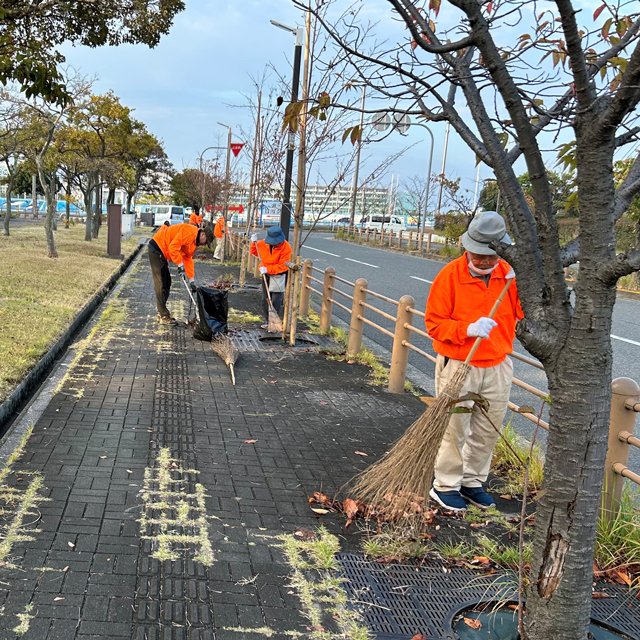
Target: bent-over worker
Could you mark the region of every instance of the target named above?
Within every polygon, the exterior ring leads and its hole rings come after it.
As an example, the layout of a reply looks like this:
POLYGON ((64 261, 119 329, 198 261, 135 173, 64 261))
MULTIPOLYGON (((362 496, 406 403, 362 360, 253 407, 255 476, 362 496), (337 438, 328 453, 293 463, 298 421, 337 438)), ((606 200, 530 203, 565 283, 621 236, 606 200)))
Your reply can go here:
POLYGON ((148 253, 154 284, 159 323, 165 325, 173 325, 177 323, 171 316, 166 306, 171 287, 171 277, 167 263, 172 262, 177 266, 178 274, 184 279, 188 281, 192 291, 196 291, 193 256, 198 246, 206 245, 210 247, 213 240, 213 234, 210 228, 200 229, 190 224, 182 223, 170 226, 161 226, 151 239, 148 246, 148 253))
MULTIPOLYGON (((471 361, 471 369, 459 395, 475 392, 488 400, 490 420, 499 428, 506 412, 513 375, 513 364, 508 354, 512 353, 516 322, 524 317, 514 281, 492 319, 487 317, 506 283, 514 274, 509 264, 498 257, 490 243, 511 243, 503 218, 493 210, 477 214, 462 237, 462 243, 466 251, 462 256, 446 265, 434 279, 427 302, 425 324, 437 355, 435 375, 436 394, 441 393, 468 355, 477 337, 483 338, 471 361)), ((493 451, 498 435, 487 419, 479 413, 453 413, 436 459, 434 483, 429 495, 446 510, 460 512, 466 510, 466 501, 483 509, 494 506, 494 501, 483 487, 488 475, 493 451)), ((472 401, 457 406, 472 406, 472 401)))
POLYGON ((191 213, 189 220, 189 224, 196 226, 196 227, 200 227, 202 224, 203 217, 201 213, 197 213, 199 212, 195 210, 191 213))
MULTIPOLYGON (((268 319, 268 310, 267 285, 269 288, 269 292, 275 311, 280 315, 285 292, 288 269, 286 262, 291 261, 292 248, 286 239, 282 230, 278 225, 268 228, 266 238, 259 241, 256 234, 252 234, 250 251, 252 255, 257 256, 260 260, 259 272, 265 276, 262 283, 263 295, 263 311, 266 319, 268 319)), ((266 324, 261 328, 267 328, 266 324)))

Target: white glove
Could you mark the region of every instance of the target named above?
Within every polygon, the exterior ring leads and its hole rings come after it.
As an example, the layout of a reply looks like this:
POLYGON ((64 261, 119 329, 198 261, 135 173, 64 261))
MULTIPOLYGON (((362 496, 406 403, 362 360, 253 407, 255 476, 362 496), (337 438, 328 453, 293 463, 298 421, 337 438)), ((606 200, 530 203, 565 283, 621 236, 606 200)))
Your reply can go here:
POLYGON ((508 273, 505 277, 505 279, 512 279, 516 277, 516 275, 512 267, 511 267, 509 272, 508 273))
POLYGON ((497 326, 497 322, 490 318, 486 317, 481 317, 475 322, 470 324, 467 329, 467 335, 470 337, 480 337, 485 339, 489 338, 489 335, 492 329, 497 326))
POLYGON ((258 241, 258 236, 256 234, 252 234, 250 240, 251 238, 251 242, 254 243, 258 241))
POLYGON ((263 266, 259 267, 260 274, 266 274, 267 272, 267 268, 263 266))

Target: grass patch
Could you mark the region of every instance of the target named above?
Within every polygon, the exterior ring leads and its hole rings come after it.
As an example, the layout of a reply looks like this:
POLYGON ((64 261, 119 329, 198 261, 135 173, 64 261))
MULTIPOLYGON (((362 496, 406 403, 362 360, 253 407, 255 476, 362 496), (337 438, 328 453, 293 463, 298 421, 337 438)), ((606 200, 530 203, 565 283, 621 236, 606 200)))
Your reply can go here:
MULTIPOLYGON (((482 555, 488 558, 494 563, 503 567, 517 571, 519 564, 519 553, 517 545, 501 545, 495 540, 491 539, 486 536, 481 536, 477 538, 477 547, 475 550, 478 555, 482 555)), ((523 550, 523 560, 525 564, 530 564, 532 557, 532 550, 531 543, 525 542, 523 550)))
POLYGON ((363 540, 361 547, 364 554, 372 558, 383 558, 387 560, 394 560, 401 561, 412 558, 423 558, 427 553, 433 549, 429 544, 415 538, 413 531, 410 528, 405 531, 397 528, 390 527, 363 540))
MULTIPOLYGON (((61 224, 55 236, 59 259, 46 258, 46 242, 42 226, 30 225, 12 229, 10 237, 0 236, 0 342, 0 403, 6 398, 66 328, 73 318, 95 292, 101 288, 114 271, 120 267, 121 262, 103 257, 106 252, 106 228, 102 229, 102 237, 91 242, 84 241, 84 226, 80 225, 65 230, 61 224)), ((134 236, 122 244, 122 252, 128 256, 138 244, 138 237, 134 236)))
MULTIPOLYGON (((640 487, 632 487, 631 483, 626 481, 621 496, 619 512, 609 521, 603 518, 599 518, 597 527, 595 551, 595 561, 598 567, 603 570, 626 565, 640 564, 640 487)), ((620 477, 619 481, 624 481, 620 477)))
MULTIPOLYGON (((494 449, 492 463, 492 470, 498 475, 505 480, 506 484, 503 489, 505 493, 522 495, 524 491, 524 469, 502 438, 499 438, 494 449)), ((532 452, 529 476, 529 492, 536 491, 542 486, 544 465, 544 455, 540 446, 536 444, 532 452)), ((524 461, 529 455, 532 444, 517 434, 510 420, 504 427, 502 431, 504 438, 524 461)))
POLYGON ((231 308, 229 309, 228 322, 242 324, 256 322, 262 322, 262 317, 251 313, 247 311, 242 311, 231 308))
POLYGON ((471 559, 474 554, 474 550, 467 542, 461 541, 455 543, 449 540, 435 545, 434 550, 445 559, 449 561, 457 561, 465 559, 471 559))

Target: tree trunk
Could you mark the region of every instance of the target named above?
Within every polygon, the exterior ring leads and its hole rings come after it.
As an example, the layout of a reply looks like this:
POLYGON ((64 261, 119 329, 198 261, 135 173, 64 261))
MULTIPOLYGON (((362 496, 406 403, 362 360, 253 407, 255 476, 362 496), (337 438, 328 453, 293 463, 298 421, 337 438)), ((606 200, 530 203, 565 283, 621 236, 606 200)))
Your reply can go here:
POLYGON ((72 181, 68 180, 66 189, 65 216, 65 229, 70 229, 70 208, 71 186, 71 182, 72 181))
POLYGON ((44 224, 45 234, 47 245, 47 256, 50 258, 58 258, 58 255, 53 234, 54 226, 54 216, 56 213, 55 182, 55 174, 51 177, 53 184, 47 183, 41 164, 37 161, 38 175, 45 195, 46 207, 46 212, 44 224))
POLYGON ((97 239, 98 238, 102 220, 102 187, 98 179, 98 184, 96 185, 95 202, 95 208, 93 224, 93 238, 97 239))
POLYGON ((114 204, 115 202, 115 196, 116 188, 114 187, 109 187, 108 193, 107 204, 114 204))
POLYGON ((92 198, 93 194, 93 189, 90 183, 84 193, 83 192, 86 218, 85 225, 85 241, 91 241, 93 236, 92 235, 92 210, 93 202, 92 198))
POLYGON ((3 236, 10 236, 10 224, 12 208, 12 204, 11 200, 12 196, 12 191, 14 179, 14 174, 12 173, 9 178, 6 195, 6 209, 4 223, 4 231, 3 236))
POLYGON ((613 213, 614 186, 612 169, 613 138, 593 140, 586 122, 576 125, 581 246, 580 268, 575 290, 575 303, 569 332, 560 348, 544 362, 551 398, 549 434, 542 492, 536 511, 533 556, 527 602, 526 636, 528 640, 586 640, 590 618, 594 549, 608 437, 611 390, 612 354, 610 336, 616 285, 603 282, 598 276, 598 268, 615 256, 613 213))

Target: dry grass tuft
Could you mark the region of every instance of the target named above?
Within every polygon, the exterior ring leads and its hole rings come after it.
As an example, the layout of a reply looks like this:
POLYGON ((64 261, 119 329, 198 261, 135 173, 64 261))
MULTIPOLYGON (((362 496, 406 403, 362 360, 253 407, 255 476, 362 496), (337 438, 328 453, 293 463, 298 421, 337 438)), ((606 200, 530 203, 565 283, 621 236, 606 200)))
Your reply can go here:
MULTIPOLYGON (((59 259, 46 258, 46 243, 42 227, 38 225, 13 228, 9 237, 0 236, 0 351, 0 402, 6 398, 70 323, 72 319, 94 293, 101 288, 115 270, 119 268, 121 262, 102 257, 106 252, 106 228, 102 229, 100 238, 91 242, 84 241, 85 226, 79 225, 67 230, 60 227, 55 236, 59 259)), ((134 236, 123 244, 123 253, 128 256, 138 244, 138 237, 134 236)))

